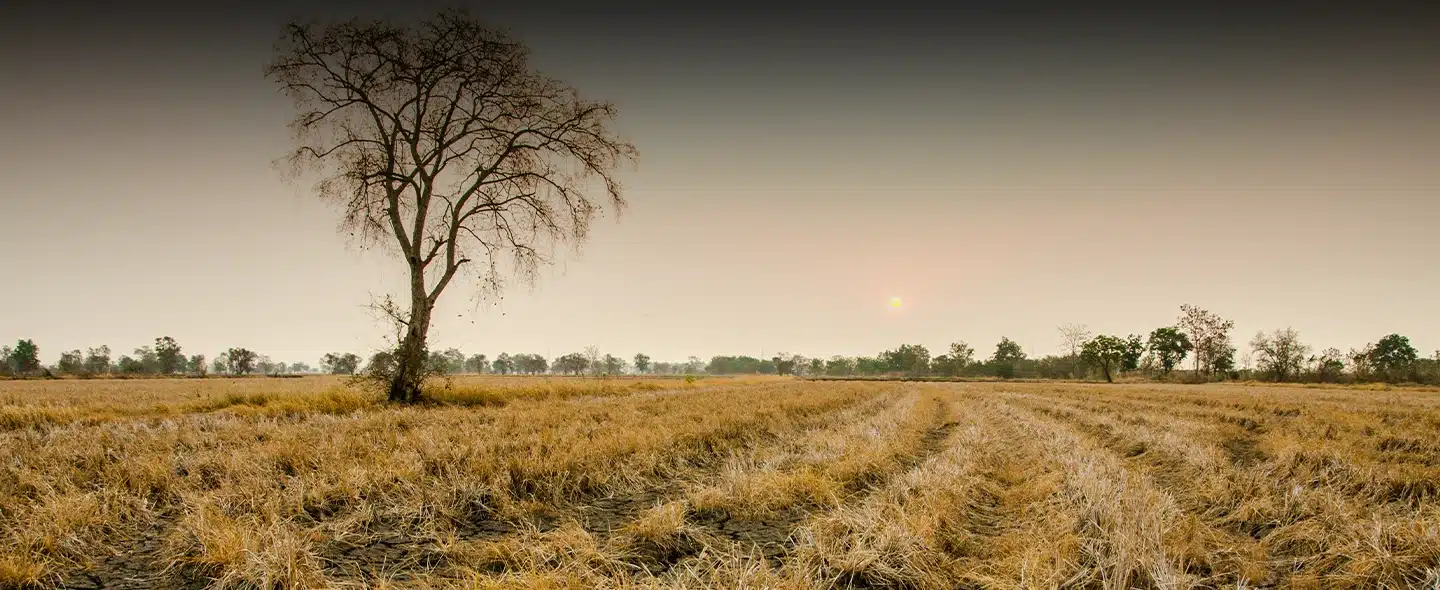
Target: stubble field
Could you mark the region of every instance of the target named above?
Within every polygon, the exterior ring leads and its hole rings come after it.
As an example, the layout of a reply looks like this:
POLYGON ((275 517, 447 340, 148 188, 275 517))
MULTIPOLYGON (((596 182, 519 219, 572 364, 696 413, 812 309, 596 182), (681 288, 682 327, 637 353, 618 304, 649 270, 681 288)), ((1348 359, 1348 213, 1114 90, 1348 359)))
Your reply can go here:
POLYGON ((0 382, 0 587, 253 588, 379 587, 568 588, 1434 588, 1440 585, 1440 392, 1265 387, 984 383, 812 382, 781 379, 613 380, 472 377, 457 380, 421 407, 390 407, 331 378, 0 382))

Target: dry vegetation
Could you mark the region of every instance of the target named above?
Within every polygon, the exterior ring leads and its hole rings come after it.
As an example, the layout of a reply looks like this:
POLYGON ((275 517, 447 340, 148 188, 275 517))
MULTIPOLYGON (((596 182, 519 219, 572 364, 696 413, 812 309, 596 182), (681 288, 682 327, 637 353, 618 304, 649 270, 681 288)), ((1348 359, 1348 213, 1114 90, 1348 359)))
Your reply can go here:
POLYGON ((788 380, 703 380, 466 378, 431 391, 433 402, 417 407, 392 407, 331 379, 0 382, 0 587, 211 587, 224 588, 401 587, 1051 588, 1435 588, 1440 572, 1440 392, 1308 388, 1004 383, 805 382, 788 380))

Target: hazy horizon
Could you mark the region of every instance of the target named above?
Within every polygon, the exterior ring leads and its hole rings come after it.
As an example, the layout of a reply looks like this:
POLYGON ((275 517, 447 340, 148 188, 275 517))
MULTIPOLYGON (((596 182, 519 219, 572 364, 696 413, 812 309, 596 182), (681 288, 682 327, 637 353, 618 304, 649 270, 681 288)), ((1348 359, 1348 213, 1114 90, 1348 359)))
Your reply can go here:
MULTIPOLYGON (((474 6, 475 13, 511 28, 533 49, 536 67, 620 108, 619 130, 641 150, 638 168, 624 174, 630 206, 619 219, 600 219, 583 251, 546 270, 535 290, 512 288, 501 301, 476 302, 462 284, 447 290, 435 315, 431 349, 562 355, 592 345, 624 357, 643 352, 660 361, 729 354, 871 355, 903 343, 925 344, 934 353, 961 339, 986 357, 1004 335, 1035 356, 1059 352, 1061 323, 1084 323, 1095 333, 1142 334, 1175 321, 1184 302, 1235 320, 1234 343, 1243 355, 1254 332, 1293 326, 1313 349, 1358 347, 1391 333, 1405 334, 1426 357, 1440 347, 1440 275, 1434 271, 1440 215, 1440 44, 1420 16, 1391 11, 1264 13, 1168 8, 1139 13, 927 12, 897 4, 885 12, 784 12, 737 5, 725 12, 606 5, 606 11, 474 6), (898 315, 886 305, 892 296, 906 302, 898 315)), ((117 356, 169 334, 193 355, 242 346, 287 362, 314 362, 327 351, 373 352, 387 330, 364 306, 405 278, 400 261, 354 250, 336 230, 337 213, 304 187, 288 186, 270 164, 288 148, 292 106, 261 73, 282 23, 301 16, 398 16, 376 4, 265 3, 120 7, 18 2, 0 8, 0 168, 0 248, 8 254, 0 310, 0 344, 31 337, 49 364, 65 350, 108 344, 117 356)), ((442 4, 423 1, 405 15, 427 14, 442 4)))

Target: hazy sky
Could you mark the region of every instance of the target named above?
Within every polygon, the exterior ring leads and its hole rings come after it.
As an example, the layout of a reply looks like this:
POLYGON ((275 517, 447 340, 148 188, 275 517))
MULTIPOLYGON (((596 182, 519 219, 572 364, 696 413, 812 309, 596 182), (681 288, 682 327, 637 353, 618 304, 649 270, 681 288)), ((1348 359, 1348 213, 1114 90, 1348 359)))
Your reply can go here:
MULTIPOLYGON (((722 354, 871 354, 907 341, 938 349, 963 339, 987 355, 1003 334, 1037 355, 1058 349, 1057 324, 1074 321, 1106 333, 1145 332, 1174 321, 1181 303, 1199 304, 1235 321, 1240 348, 1258 330, 1294 326, 1312 346, 1349 348, 1400 331, 1427 354, 1440 346, 1440 230, 1440 46, 1431 16, 1368 8, 1362 13, 1246 13, 1216 5, 1142 13, 936 12, 889 1, 869 13, 820 6, 779 12, 737 4, 652 12, 604 1, 602 11, 546 2, 473 7, 530 43, 540 69, 620 108, 620 129, 641 151, 639 167, 625 176, 631 205, 619 221, 601 220, 583 254, 562 259, 532 290, 512 289, 502 301, 478 301, 461 285, 446 292, 432 335, 432 348, 559 355, 593 344, 625 357, 642 350, 661 360, 722 354), (886 306, 892 295, 906 302, 898 314, 886 306)), ((194 354, 245 346, 281 360, 314 362, 324 351, 373 351, 384 332, 363 306, 403 278, 400 262, 350 249, 336 231, 337 214, 302 188, 286 185, 270 163, 288 148, 292 107, 261 74, 282 23, 304 16, 400 16, 380 5, 271 2, 95 5, 24 1, 0 5, 0 250, 4 252, 0 339, 34 338, 48 363, 64 350, 108 343, 118 355, 168 334, 194 354)), ((442 5, 421 2, 404 11, 419 15, 442 5)))

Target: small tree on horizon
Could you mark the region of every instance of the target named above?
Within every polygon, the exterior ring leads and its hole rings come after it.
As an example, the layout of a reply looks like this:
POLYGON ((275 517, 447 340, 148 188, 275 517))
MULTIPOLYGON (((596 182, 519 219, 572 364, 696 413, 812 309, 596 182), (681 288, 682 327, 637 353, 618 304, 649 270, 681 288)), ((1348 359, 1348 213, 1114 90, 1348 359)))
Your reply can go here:
POLYGON ((997 375, 1006 379, 1014 377, 1015 365, 1021 361, 1025 360, 1026 356, 1019 344, 1003 336, 997 344, 995 351, 990 360, 991 364, 995 366, 997 375))
POLYGON ((1057 327, 1062 337, 1062 345, 1076 365, 1072 365, 1072 378, 1074 375, 1074 371, 1078 366, 1083 347, 1091 339, 1092 334, 1086 325, 1069 323, 1057 327))
POLYGON ((1100 369, 1107 382, 1113 382, 1113 372, 1120 368, 1131 348, 1126 340, 1115 336, 1107 335, 1098 335, 1086 342, 1081 348, 1081 357, 1088 363, 1100 369))
POLYGON ((111 368, 111 352, 109 346, 101 345, 103 346, 87 349, 84 363, 85 365, 84 370, 86 374, 93 375, 99 375, 108 373, 111 368))
POLYGON ((55 366, 56 372, 71 375, 80 375, 84 373, 84 358, 80 350, 76 349, 70 351, 62 352, 59 360, 55 366))
POLYGON ((1257 333, 1250 343, 1260 369, 1272 375, 1276 382, 1282 382, 1299 374, 1309 353, 1309 347, 1301 343, 1297 332, 1290 327, 1282 330, 1278 329, 1269 335, 1264 332, 1257 333))
POLYGON ((20 339, 8 355, 9 367, 12 374, 19 376, 28 376, 40 371, 39 348, 31 339, 20 339))
POLYGON ((1380 339, 1368 353, 1370 366, 1387 380, 1397 382, 1418 358, 1418 352, 1411 344, 1407 337, 1396 334, 1390 334, 1380 339))
POLYGON ((1148 347, 1160 365, 1163 374, 1168 375, 1174 368, 1180 364, 1194 347, 1189 337, 1177 327, 1161 327, 1151 332, 1149 336, 1148 347))
POLYGON ((1176 325, 1188 334, 1193 347, 1196 373, 1212 374, 1216 371, 1227 371, 1233 368, 1234 349, 1229 342, 1229 333, 1234 325, 1233 321, 1225 320, 1212 312, 1184 303, 1181 307, 1182 313, 1176 325))
POLYGON ((259 359, 256 353, 245 348, 230 348, 224 355, 228 368, 228 372, 233 375, 245 376, 256 370, 256 364, 259 359))
POLYGON ((610 354, 605 354, 601 361, 605 374, 616 375, 622 373, 625 367, 625 360, 610 354))
POLYGON ((177 342, 171 336, 164 336, 155 339, 154 354, 156 372, 162 375, 170 375, 183 371, 187 359, 183 354, 177 342))

